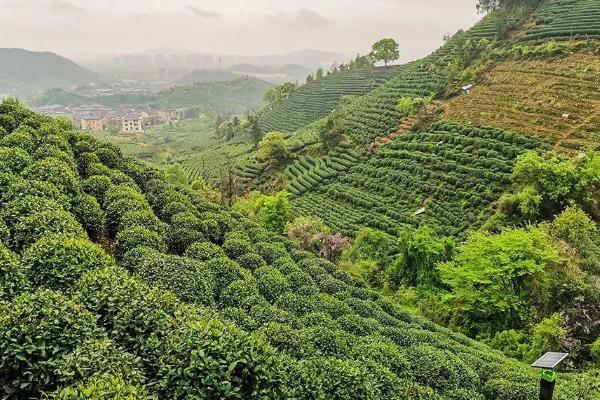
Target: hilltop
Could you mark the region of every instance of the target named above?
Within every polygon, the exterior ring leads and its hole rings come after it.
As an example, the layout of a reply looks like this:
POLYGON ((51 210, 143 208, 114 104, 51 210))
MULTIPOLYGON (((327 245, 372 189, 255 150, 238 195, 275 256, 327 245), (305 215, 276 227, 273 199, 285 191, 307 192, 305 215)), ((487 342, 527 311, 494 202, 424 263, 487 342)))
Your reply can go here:
POLYGON ((43 90, 57 87, 72 88, 78 85, 89 83, 97 78, 95 73, 82 67, 70 60, 50 52, 35 52, 22 49, 6 49, 0 49, 0 63, 2 67, 0 71, 0 94, 27 95, 43 90))

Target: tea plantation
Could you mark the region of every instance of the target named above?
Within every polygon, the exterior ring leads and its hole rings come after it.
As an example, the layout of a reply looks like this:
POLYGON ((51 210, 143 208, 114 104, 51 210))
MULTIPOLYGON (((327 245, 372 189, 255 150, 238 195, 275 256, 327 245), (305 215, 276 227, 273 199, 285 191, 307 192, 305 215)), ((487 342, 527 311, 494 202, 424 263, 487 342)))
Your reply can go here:
MULTIPOLYGON (((85 398, 362 399, 530 399, 536 396, 537 374, 527 366, 507 358, 481 344, 409 314, 393 302, 337 270, 335 265, 297 248, 281 236, 273 235, 236 213, 225 210, 202 199, 194 190, 168 185, 156 171, 123 157, 118 149, 83 133, 73 132, 67 123, 36 115, 13 101, 0 103, 0 360, 0 385, 6 398, 85 398)), ((497 130, 475 130, 444 124, 413 138, 400 140, 387 151, 401 154, 409 149, 430 162, 427 172, 440 184, 455 177, 465 189, 475 190, 501 180, 515 153, 541 143, 497 130), (445 164, 456 174, 436 177, 445 164)), ((386 172, 388 160, 384 154, 346 175, 350 190, 360 190, 360 171, 376 167, 386 172)), ((562 375, 557 399, 574 399, 584 375, 562 375)), ((442 185, 438 194, 453 198, 442 185)), ((403 174, 386 180, 409 179, 403 174)))
POLYGON ((550 0, 543 3, 533 14, 534 26, 527 30, 525 35, 520 39, 526 41, 539 41, 553 39, 560 40, 600 38, 600 4, 594 0, 550 0))
POLYGON ((360 227, 367 226, 398 235, 405 226, 429 225, 443 235, 460 236, 468 229, 480 226, 493 212, 493 206, 509 182, 514 161, 519 154, 532 149, 549 149, 550 143, 500 129, 480 128, 448 122, 438 122, 423 131, 404 133, 369 158, 351 162, 348 156, 340 161, 349 163, 329 185, 322 186, 318 177, 328 170, 321 163, 309 169, 309 160, 297 163, 306 168, 301 175, 293 163, 289 172, 296 171, 298 177, 290 182, 290 192, 295 193, 307 193, 293 200, 294 211, 301 215, 317 216, 334 229, 353 236, 360 227), (415 214, 421 208, 425 209, 424 213, 415 214))
POLYGON ((277 130, 284 132, 293 132, 325 116, 338 106, 342 96, 359 96, 367 93, 394 77, 397 71, 397 67, 387 68, 370 68, 348 71, 341 71, 324 77, 311 83, 302 86, 289 97, 266 112, 261 119, 261 129, 266 132, 277 130))

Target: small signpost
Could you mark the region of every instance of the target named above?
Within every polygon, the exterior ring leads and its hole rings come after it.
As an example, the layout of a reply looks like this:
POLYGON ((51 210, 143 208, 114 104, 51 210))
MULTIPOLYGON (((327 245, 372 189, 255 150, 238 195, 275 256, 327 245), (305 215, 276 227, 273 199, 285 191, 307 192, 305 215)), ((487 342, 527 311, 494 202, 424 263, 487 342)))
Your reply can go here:
POLYGON ((539 400, 551 400, 556 382, 557 374, 554 370, 568 355, 568 353, 549 352, 545 354, 531 365, 533 367, 542 369, 542 372, 540 382, 540 393, 539 400))

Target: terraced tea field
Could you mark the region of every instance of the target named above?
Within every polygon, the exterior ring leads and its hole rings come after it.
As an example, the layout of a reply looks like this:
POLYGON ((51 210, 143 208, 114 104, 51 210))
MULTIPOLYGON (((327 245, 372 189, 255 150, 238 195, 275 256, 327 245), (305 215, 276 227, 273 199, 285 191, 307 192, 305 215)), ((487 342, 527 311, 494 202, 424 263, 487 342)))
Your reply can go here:
POLYGON ((347 170, 362 159, 361 155, 359 154, 349 146, 341 146, 331 151, 327 156, 320 158, 315 158, 308 156, 303 156, 286 168, 285 174, 289 181, 288 190, 295 195, 301 195, 310 190, 314 190, 325 184, 336 177, 342 172, 347 170))
POLYGON ((470 95, 456 98, 446 104, 445 118, 477 125, 494 126, 527 134, 542 136, 558 141, 558 146, 564 149, 579 149, 589 146, 598 148, 600 144, 600 121, 596 118, 600 112, 600 59, 596 56, 585 54, 575 54, 559 60, 525 60, 503 62, 486 73, 481 83, 474 87, 470 95))
POLYGON ((397 71, 396 66, 386 68, 379 68, 337 72, 312 83, 301 86, 295 93, 272 109, 267 111, 261 119, 262 130, 266 132, 271 131, 293 132, 327 115, 338 105, 342 97, 347 95, 356 96, 366 94, 394 77, 397 71))
POLYGON ((429 225, 442 234, 461 237, 467 229, 479 226, 489 218, 494 204, 501 194, 509 180, 514 161, 518 155, 530 149, 549 148, 549 144, 535 137, 527 137, 499 129, 470 127, 456 123, 439 122, 420 133, 405 133, 383 148, 369 159, 361 160, 344 172, 340 172, 334 182, 307 192, 292 201, 294 212, 298 215, 306 215, 319 217, 336 231, 351 235, 365 225, 397 235, 403 227, 429 225), (423 207, 425 212, 416 213, 423 207))
MULTIPOLYGON (((468 31, 458 33, 437 50, 423 59, 401 66, 396 77, 367 95, 360 98, 347 107, 346 127, 353 141, 360 144, 368 144, 373 142, 379 137, 387 135, 396 130, 403 115, 395 108, 402 97, 424 97, 435 96, 445 90, 450 83, 451 79, 443 70, 451 62, 461 45, 468 39, 497 39, 499 30, 498 26, 499 20, 493 12, 468 31)), ((507 27, 515 25, 520 21, 517 17, 509 17, 504 23, 507 27)))
POLYGON ((568 40, 576 38, 581 39, 597 38, 600 37, 600 3, 596 0, 550 0, 545 2, 534 14, 533 18, 535 23, 533 27, 528 30, 520 39, 527 41, 537 41, 553 39, 558 40, 564 39, 568 40))

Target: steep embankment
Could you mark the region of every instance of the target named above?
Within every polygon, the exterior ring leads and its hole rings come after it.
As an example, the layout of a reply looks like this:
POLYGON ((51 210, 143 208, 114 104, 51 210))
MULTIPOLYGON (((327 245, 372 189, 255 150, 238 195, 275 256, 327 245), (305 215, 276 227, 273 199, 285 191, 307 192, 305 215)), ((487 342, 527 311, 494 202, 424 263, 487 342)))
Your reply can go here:
MULTIPOLYGON (((409 314, 385 297, 366 288, 328 262, 296 248, 291 242, 203 199, 199 193, 165 183, 157 172, 122 157, 118 149, 9 102, 0 104, 0 326, 0 387, 15 398, 37 397, 57 390, 65 398, 119 393, 143 400, 154 394, 162 398, 301 399, 349 398, 354 399, 528 399, 536 396, 538 375, 528 366, 502 356, 482 344, 409 314)), ((575 399, 580 392, 578 376, 565 374, 555 398, 562 400, 575 399)))

